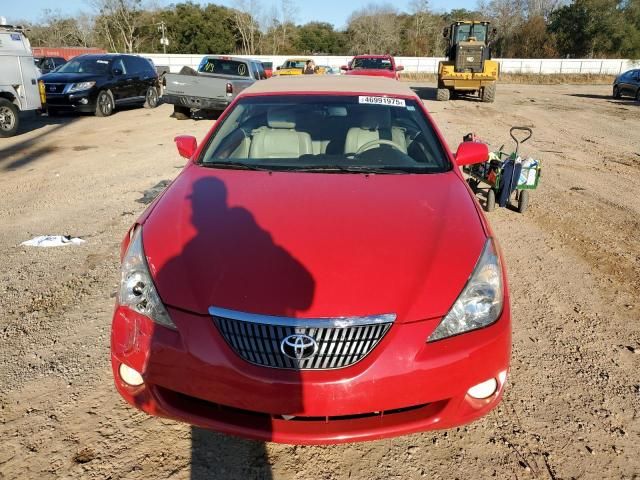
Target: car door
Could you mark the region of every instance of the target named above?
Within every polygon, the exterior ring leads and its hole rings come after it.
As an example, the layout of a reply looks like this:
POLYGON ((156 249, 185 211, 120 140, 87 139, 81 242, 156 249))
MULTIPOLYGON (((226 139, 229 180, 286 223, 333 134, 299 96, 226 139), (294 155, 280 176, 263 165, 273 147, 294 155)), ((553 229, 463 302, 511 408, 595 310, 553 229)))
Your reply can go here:
POLYGON ((634 96, 636 99, 640 100, 640 70, 635 70, 633 77, 632 87, 632 92, 630 92, 630 95, 634 96))
POLYGON ((152 63, 148 60, 142 57, 137 57, 135 61, 139 64, 140 78, 140 86, 139 95, 144 97, 149 87, 157 87, 157 73, 155 68, 152 63))
POLYGON ((132 86, 132 80, 128 80, 126 67, 122 57, 116 57, 112 63, 112 83, 111 81, 110 89, 114 97, 115 103, 121 103, 131 96, 132 86))
POLYGON ((141 79, 142 72, 140 70, 140 64, 137 62, 138 58, 131 56, 123 56, 123 61, 126 72, 125 76, 126 76, 127 87, 125 101, 128 102, 134 102, 139 100, 139 97, 144 96, 141 92, 143 85, 141 79))
POLYGON ((625 73, 622 77, 620 83, 620 93, 625 96, 635 96, 635 90, 633 85, 634 77, 636 76, 637 70, 632 70, 625 73))

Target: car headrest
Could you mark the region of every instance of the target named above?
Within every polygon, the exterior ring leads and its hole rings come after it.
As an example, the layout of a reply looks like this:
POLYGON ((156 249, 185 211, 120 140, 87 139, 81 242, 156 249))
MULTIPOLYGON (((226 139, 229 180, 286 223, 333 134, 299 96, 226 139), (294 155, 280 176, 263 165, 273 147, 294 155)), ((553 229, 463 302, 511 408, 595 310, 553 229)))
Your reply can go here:
POLYGON ((370 130, 391 128, 391 114, 388 107, 370 107, 361 112, 360 123, 361 128, 370 130))
POLYGON ((267 122, 269 127, 273 129, 294 129, 296 126, 295 117, 295 113, 289 110, 281 109, 273 109, 268 111, 267 118, 267 122))

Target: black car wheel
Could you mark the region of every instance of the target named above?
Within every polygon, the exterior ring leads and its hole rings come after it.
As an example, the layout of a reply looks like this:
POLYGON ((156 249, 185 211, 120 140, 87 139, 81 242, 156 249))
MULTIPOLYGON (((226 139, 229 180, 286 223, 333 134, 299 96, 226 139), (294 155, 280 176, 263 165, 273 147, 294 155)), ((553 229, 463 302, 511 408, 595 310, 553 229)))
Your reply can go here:
POLYGON ((157 89, 154 87, 149 87, 146 93, 144 107, 147 108, 155 108, 158 106, 159 102, 159 98, 157 89))
POLYGON ((640 88, 639 88, 636 93, 636 100, 639 101, 640 101, 640 88))
POLYGON ((17 108, 13 103, 6 99, 0 97, 0 137, 10 137, 16 134, 19 126, 19 113, 17 108))
POLYGON ((618 86, 614 86, 613 89, 613 97, 617 99, 621 98, 620 91, 618 86))
POLYGON ((99 92, 96 103, 96 108, 95 112, 96 116, 101 117, 105 117, 109 116, 113 113, 114 107, 114 102, 112 94, 108 90, 104 90, 99 92))

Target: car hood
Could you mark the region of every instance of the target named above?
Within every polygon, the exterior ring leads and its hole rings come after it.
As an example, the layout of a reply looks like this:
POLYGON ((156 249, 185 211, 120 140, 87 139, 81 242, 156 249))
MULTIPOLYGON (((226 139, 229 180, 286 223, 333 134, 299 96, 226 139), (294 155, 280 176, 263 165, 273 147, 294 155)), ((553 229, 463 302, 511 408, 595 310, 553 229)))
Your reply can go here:
POLYGON ((46 83, 77 83, 87 81, 93 81, 98 80, 99 75, 87 73, 62 73, 52 72, 42 76, 41 79, 46 83))
POLYGON ((445 315, 465 285, 479 257, 486 238, 474 201, 463 181, 454 172, 419 175, 383 175, 270 172, 212 169, 193 165, 186 168, 157 203, 143 225, 143 242, 150 269, 162 300, 168 305, 205 315, 211 306, 253 313, 308 318, 315 318, 396 313, 400 322, 415 321, 445 315))

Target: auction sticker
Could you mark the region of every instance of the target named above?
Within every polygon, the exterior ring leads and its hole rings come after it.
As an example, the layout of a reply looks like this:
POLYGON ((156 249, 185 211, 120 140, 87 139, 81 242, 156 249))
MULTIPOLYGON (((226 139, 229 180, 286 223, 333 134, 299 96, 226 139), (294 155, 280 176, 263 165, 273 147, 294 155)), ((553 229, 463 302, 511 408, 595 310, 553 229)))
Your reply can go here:
POLYGON ((359 96, 359 104, 368 104, 389 106, 400 107, 406 107, 405 99, 392 98, 388 97, 368 96, 359 96))

